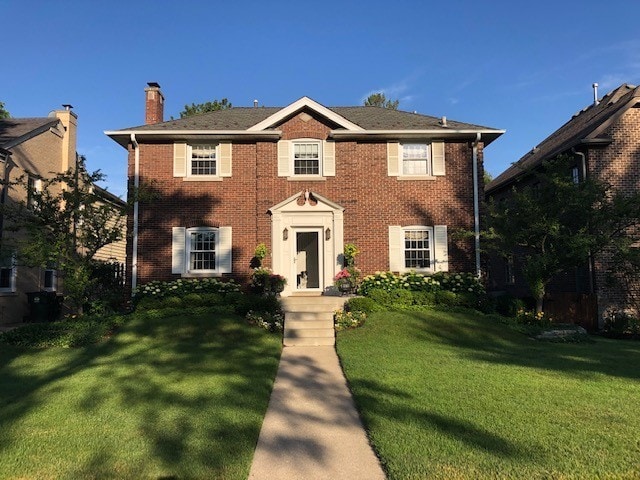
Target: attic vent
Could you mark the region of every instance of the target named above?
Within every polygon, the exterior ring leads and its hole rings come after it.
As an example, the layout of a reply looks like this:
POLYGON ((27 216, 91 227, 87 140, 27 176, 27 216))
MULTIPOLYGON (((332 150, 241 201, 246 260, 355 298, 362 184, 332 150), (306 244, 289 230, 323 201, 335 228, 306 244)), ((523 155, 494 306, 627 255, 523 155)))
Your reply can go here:
POLYGON ((313 118, 308 114, 304 112, 302 112, 299 116, 299 117, 302 121, 307 122, 313 118))

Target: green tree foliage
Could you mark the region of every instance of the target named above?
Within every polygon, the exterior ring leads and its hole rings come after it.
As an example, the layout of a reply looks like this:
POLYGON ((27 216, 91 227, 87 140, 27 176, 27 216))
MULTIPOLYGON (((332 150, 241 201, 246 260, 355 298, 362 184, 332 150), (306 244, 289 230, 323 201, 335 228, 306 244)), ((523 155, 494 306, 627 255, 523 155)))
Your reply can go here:
POLYGON ((562 272, 585 264, 591 255, 628 242, 630 228, 639 224, 640 212, 640 193, 623 195, 613 190, 611 186, 592 178, 588 178, 577 184, 573 182, 570 173, 571 157, 560 157, 552 162, 545 163, 540 171, 528 172, 526 185, 514 187, 506 200, 490 203, 487 221, 489 246, 501 256, 522 251, 522 270, 531 293, 536 300, 536 311, 541 313, 543 300, 547 286, 554 276, 562 272))
POLYGON ((18 251, 18 263, 32 267, 55 267, 63 280, 65 296, 80 313, 96 280, 91 275, 94 258, 100 248, 123 238, 122 228, 126 213, 117 206, 104 200, 93 185, 105 177, 101 172, 88 173, 85 168, 85 159, 81 156, 77 168, 42 180, 42 187, 39 192, 30 187, 29 176, 24 175, 10 185, 11 189, 23 190, 25 201, 9 202, 2 207, 5 221, 5 229, 16 233, 3 239, 2 250, 18 251))
POLYGON ((203 103, 197 104, 193 103, 190 105, 185 105, 184 110, 180 112, 180 118, 188 117, 194 115, 210 112, 232 108, 232 104, 228 100, 227 98, 224 98, 220 100, 215 99, 215 100, 203 103))
POLYGON ((10 113, 6 110, 4 102, 0 102, 0 119, 6 119, 10 118, 10 113))
POLYGON ((399 105, 399 100, 387 100, 385 94, 381 92, 377 92, 370 95, 364 102, 364 106, 374 106, 397 110, 399 105))

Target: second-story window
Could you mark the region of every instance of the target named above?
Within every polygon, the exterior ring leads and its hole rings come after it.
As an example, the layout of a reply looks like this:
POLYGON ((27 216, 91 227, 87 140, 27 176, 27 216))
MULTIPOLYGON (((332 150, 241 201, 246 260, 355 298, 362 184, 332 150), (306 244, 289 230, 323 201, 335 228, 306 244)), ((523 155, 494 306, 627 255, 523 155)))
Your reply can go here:
POLYGON ((430 149, 428 144, 402 144, 402 175, 430 175, 430 149))
POLYGON ((306 141, 302 141, 293 143, 293 157, 294 175, 320 175, 320 163, 321 153, 320 142, 306 141))
POLYGON ((42 190, 42 183, 41 179, 29 175, 27 183, 27 205, 29 209, 33 210, 37 206, 38 202, 38 197, 42 190))
POLYGON ((190 168, 189 172, 190 176, 213 176, 217 175, 216 145, 193 145, 190 147, 191 155, 190 168))

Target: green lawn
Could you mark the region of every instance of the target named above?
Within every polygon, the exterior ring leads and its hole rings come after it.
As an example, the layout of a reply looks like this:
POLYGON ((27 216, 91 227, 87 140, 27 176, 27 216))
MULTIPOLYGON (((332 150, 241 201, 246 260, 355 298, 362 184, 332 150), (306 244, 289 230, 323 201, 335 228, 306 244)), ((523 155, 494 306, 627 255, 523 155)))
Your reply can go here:
POLYGON ((415 313, 377 313, 371 315, 364 327, 339 333, 337 347, 344 369, 374 446, 385 467, 390 479, 461 478, 640 478, 640 343, 596 338, 590 343, 551 343, 535 341, 479 314, 434 311, 415 313))
POLYGON ((164 478, 215 479, 245 479, 248 474, 255 446, 275 376, 281 349, 279 337, 247 325, 241 317, 201 310, 195 314, 184 313, 171 316, 153 311, 133 316, 120 332, 105 342, 81 348, 28 349, 0 345, 0 479, 164 478))

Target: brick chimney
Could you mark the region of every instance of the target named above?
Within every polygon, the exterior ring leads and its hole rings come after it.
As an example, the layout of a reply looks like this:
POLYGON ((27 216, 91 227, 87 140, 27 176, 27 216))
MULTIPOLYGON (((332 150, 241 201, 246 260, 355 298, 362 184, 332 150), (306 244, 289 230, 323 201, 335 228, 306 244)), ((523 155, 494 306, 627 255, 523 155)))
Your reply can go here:
POLYGON ((164 97, 160 89, 160 84, 153 82, 149 82, 147 87, 145 89, 146 100, 145 105, 145 125, 154 124, 163 122, 164 97))

